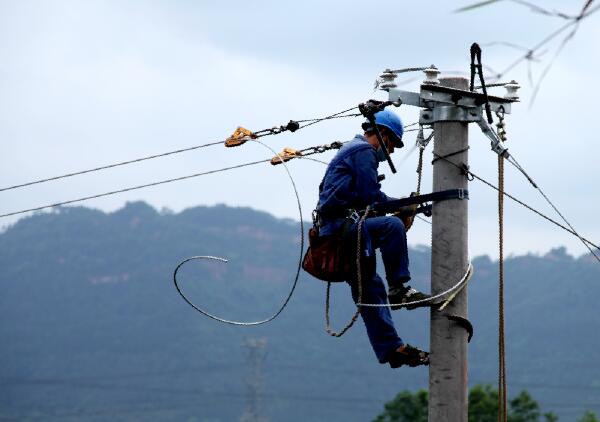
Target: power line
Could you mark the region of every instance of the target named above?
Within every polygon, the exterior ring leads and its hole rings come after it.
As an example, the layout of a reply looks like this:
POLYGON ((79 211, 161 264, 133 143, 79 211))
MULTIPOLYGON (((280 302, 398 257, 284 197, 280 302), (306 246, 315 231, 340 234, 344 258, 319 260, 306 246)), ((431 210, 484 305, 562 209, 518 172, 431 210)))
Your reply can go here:
MULTIPOLYGON (((223 144, 223 141, 215 141, 186 148, 170 151, 163 153, 147 156, 88 169, 51 177, 31 181, 2 188, 0 188, 0 192, 11 190, 62 179, 80 175, 145 161, 208 147, 216 145, 223 144)), ((294 121, 290 121, 290 123, 307 123, 303 125, 298 125, 294 131, 310 126, 323 121, 334 119, 353 117, 360 116, 360 113, 346 114, 351 111, 358 108, 357 106, 320 118, 307 119, 294 121)), ((261 130, 255 132, 257 138, 278 134, 291 129, 287 127, 282 126, 261 130)))
MULTIPOLYGON (((566 225, 571 229, 570 232, 574 234, 586 247, 595 258, 600 262, 600 257, 595 253, 581 236, 574 228, 571 224, 555 205, 537 184, 533 180, 526 172, 522 166, 517 162, 513 155, 508 157, 507 161, 512 165, 524 175, 533 187, 539 191, 539 192, 546 201, 554 210, 561 218, 566 225)), ((597 250, 599 248, 596 246, 597 250)))
POLYGON ((167 156, 199 149, 224 143, 221 141, 217 141, 191 147, 148 156, 126 161, 111 164, 61 175, 32 181, 2 188, 0 188, 0 192, 24 187, 47 182, 71 177, 84 174, 122 166, 139 162, 167 156))
POLYGON ((60 202, 12 212, 0 215, 0 218, 21 214, 33 211, 37 211, 49 208, 52 208, 74 203, 98 198, 145 188, 193 178, 205 175, 212 174, 235 169, 255 165, 261 163, 270 162, 270 159, 265 159, 222 168, 194 174, 145 184, 121 189, 103 193, 60 202))
MULTIPOLYGON (((503 195, 531 211, 562 229, 581 239, 586 244, 600 250, 600 247, 589 240, 581 236, 576 232, 558 222, 529 205, 503 190, 503 195)), ((499 191, 499 188, 492 183, 484 179, 471 171, 469 167, 462 166, 452 161, 447 158, 434 153, 436 157, 451 164, 469 176, 483 183, 494 190, 499 191)), ((598 258, 594 253, 594 257, 598 258)))

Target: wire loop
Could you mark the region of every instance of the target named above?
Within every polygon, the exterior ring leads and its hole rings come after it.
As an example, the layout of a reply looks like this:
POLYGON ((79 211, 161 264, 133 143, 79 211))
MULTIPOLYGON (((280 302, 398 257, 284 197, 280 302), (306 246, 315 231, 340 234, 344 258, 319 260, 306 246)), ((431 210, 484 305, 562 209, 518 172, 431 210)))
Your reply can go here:
POLYGON ((251 140, 251 142, 255 142, 270 150, 281 160, 292 186, 296 197, 298 208, 300 224, 300 253, 296 272, 293 283, 288 295, 279 309, 271 316, 265 319, 251 322, 230 320, 219 317, 208 312, 196 305, 186 297, 179 287, 177 277, 178 270, 186 263, 193 260, 202 259, 206 259, 217 260, 223 262, 228 262, 226 259, 212 256, 196 256, 188 258, 179 263, 175 269, 173 275, 173 281, 178 292, 185 301, 197 311, 210 318, 223 323, 240 326, 253 326, 267 323, 278 317, 288 304, 296 288, 300 273, 304 247, 304 228, 302 215, 301 204, 295 182, 289 170, 282 157, 272 148, 260 141, 256 140, 251 140))

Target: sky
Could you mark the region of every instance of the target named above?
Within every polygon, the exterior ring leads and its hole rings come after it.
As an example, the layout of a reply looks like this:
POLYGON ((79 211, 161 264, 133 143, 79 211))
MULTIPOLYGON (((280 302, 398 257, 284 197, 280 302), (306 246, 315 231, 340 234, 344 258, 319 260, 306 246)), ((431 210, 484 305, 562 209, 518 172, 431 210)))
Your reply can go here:
MULTIPOLYGON (((344 110, 368 99, 386 99, 386 93, 372 90, 374 81, 384 69, 435 65, 448 75, 469 70, 469 46, 478 41, 483 49, 483 63, 500 71, 523 52, 494 42, 502 41, 531 47, 565 23, 559 18, 539 15, 509 0, 461 14, 453 11, 471 1, 402 2, 308 1, 291 3, 278 1, 229 2, 159 1, 0 1, 0 133, 3 149, 0 159, 0 187, 226 139, 239 125, 254 131, 283 124, 290 120, 318 117, 344 110)), ((596 168, 600 146, 592 132, 598 88, 596 76, 600 58, 596 53, 600 35, 600 13, 582 21, 578 32, 555 61, 532 105, 527 63, 520 64, 502 79, 519 81, 521 100, 506 118, 509 150, 582 235, 600 244, 599 200, 596 168)), ((112 212, 132 201, 144 200, 159 209, 178 211, 198 205, 248 206, 285 218, 300 219, 295 197, 284 167, 265 164, 82 202, 86 206, 112 212)), ((127 166, 0 193, 0 214, 271 157, 271 150, 255 143, 229 150, 219 145, 127 166)), ((562 245, 576 257, 587 251, 580 241, 508 200, 505 206, 506 254, 544 253, 562 245)), ((497 255, 497 209, 495 192, 475 181, 469 185, 469 248, 472 255, 497 255)), ((351 139, 360 129, 361 118, 326 121, 298 132, 263 138, 268 146, 280 152, 284 147, 301 148, 351 139)), ((382 188, 390 196, 406 196, 416 187, 417 152, 407 155, 414 141, 415 131, 405 135, 406 148, 392 156, 400 170, 393 176, 383 164, 379 171, 387 175, 382 188)), ((294 160, 288 164, 300 196, 303 218, 309 221, 325 166, 314 161, 294 160)), ((469 136, 471 170, 496 183, 496 158, 480 130, 472 124, 469 136)), ((553 217, 559 218, 514 168, 507 168, 506 190, 553 217)), ((409 234, 409 245, 430 244, 430 226, 418 220, 409 234)), ((577 15, 584 1, 543 1, 545 7, 577 15)), ((558 44, 553 42, 530 70, 537 78, 554 54, 558 44)), ((423 74, 415 73, 399 79, 403 89, 417 91, 423 74)), ((417 109, 404 106, 396 110, 407 124, 416 121, 417 109)), ((431 165, 424 168, 423 193, 431 190, 431 165)), ((12 225, 21 216, 1 219, 0 226, 12 225)), ((333 151, 316 157, 327 162, 333 157, 333 151)), ((425 163, 430 163, 432 149, 428 149, 425 163)), ((502 87, 491 92, 503 96, 502 87)))

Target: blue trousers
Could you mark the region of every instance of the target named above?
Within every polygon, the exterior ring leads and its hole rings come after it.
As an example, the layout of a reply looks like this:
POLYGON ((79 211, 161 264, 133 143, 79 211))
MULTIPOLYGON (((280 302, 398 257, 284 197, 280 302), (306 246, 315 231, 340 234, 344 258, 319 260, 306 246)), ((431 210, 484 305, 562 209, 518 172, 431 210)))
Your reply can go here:
MULTIPOLYGON (((384 265, 386 277, 389 286, 398 286, 410 279, 408 252, 405 227, 399 218, 391 216, 384 216, 365 219, 363 233, 366 245, 374 255, 374 249, 380 249, 384 265)), ((391 352, 402 346, 403 342, 397 333, 392 319, 389 307, 362 307, 361 316, 365 325, 370 342, 379 362, 386 363, 391 352)), ((383 281, 374 269, 369 273, 363 273, 362 280, 362 303, 384 304, 388 303, 386 287, 383 281)), ((354 300, 358 302, 358 293, 356 280, 349 280, 354 300)))

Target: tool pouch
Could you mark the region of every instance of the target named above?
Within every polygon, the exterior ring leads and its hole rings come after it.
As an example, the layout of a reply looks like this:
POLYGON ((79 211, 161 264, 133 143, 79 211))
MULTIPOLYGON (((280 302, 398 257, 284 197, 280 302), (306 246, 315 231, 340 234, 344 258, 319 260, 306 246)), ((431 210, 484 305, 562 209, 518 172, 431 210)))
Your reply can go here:
MULTIPOLYGON (((302 266, 304 270, 316 278, 329 282, 341 282, 346 281, 350 282, 357 278, 356 257, 357 253, 356 248, 357 231, 355 221, 347 219, 338 233, 332 235, 320 236, 318 230, 314 227, 309 230, 309 246, 304 256, 302 266)), ((368 258, 363 255, 361 262, 362 273, 365 274, 375 270, 375 261, 374 256, 368 258)))
POLYGON ((329 282, 342 282, 347 280, 351 271, 344 244, 344 240, 342 234, 336 234, 325 236, 319 236, 318 230, 313 227, 309 231, 309 246, 304 256, 302 266, 304 270, 313 276, 321 280, 329 282))

